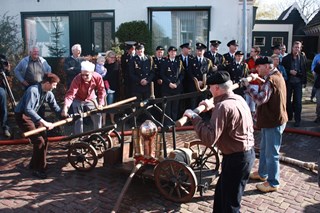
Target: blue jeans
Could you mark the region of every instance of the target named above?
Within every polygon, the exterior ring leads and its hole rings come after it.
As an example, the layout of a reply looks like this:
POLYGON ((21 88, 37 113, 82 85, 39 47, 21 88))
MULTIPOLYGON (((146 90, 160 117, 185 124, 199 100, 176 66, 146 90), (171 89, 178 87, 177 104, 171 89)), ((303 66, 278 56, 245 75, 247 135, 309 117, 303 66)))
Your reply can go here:
POLYGON ((294 119, 296 122, 300 122, 301 120, 302 102, 302 83, 292 83, 288 82, 287 85, 287 111, 289 120, 291 120, 293 117, 293 112, 294 114, 294 119), (293 95, 293 99, 291 102, 292 97, 293 95))
POLYGON ((7 102, 7 97, 6 90, 4 88, 0 87, 0 123, 3 130, 9 130, 8 122, 7 117, 8 119, 7 102))
POLYGON ((114 101, 114 93, 107 93, 107 104, 109 105, 113 103, 114 101))
POLYGON ((272 186, 275 187, 279 186, 280 173, 279 152, 281 144, 282 138, 282 134, 285 128, 286 124, 285 122, 283 125, 272 128, 263 128, 262 127, 261 132, 260 153, 259 168, 258 172, 261 178, 267 178, 268 183, 272 186))

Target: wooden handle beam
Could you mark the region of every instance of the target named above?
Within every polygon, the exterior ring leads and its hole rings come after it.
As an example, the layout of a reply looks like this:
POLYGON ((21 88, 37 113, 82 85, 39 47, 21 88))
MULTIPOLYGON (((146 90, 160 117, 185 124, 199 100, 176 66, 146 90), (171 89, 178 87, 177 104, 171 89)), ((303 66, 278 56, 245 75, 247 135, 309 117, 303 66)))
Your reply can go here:
MULTIPOLYGON (((126 103, 131 102, 137 99, 137 97, 130 97, 132 98, 125 99, 121 101, 108 105, 99 109, 94 109, 90 111, 83 113, 82 112, 82 117, 87 117, 91 115, 92 113, 96 113, 99 111, 101 111, 116 107, 126 103)), ((48 129, 45 127, 41 127, 36 129, 28 131, 22 134, 23 137, 28 137, 30 136, 44 131, 48 129)), ((53 128, 60 126, 73 121, 75 118, 76 117, 71 117, 53 123, 53 128)))
MULTIPOLYGON (((176 122, 176 126, 179 127, 183 126, 188 120, 188 117, 186 116, 184 116, 177 121, 176 122)), ((205 109, 205 106, 203 105, 198 106, 196 109, 195 109, 192 111, 198 114, 202 113, 205 109)), ((240 83, 236 83, 232 85, 231 89, 234 90, 240 87, 240 83)), ((253 80, 251 76, 250 76, 246 78, 249 82, 253 80)), ((261 81, 264 82, 264 79, 260 78, 257 78, 261 81)), ((213 102, 213 98, 210 99, 208 100, 213 102)))

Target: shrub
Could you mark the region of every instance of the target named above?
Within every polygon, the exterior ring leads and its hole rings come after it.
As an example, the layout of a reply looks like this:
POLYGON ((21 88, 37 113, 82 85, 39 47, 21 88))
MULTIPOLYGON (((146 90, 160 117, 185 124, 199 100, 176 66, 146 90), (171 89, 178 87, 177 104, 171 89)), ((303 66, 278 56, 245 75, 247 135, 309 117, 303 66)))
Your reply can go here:
MULTIPOLYGON (((151 46, 151 33, 145 21, 134 21, 130 22, 122 23, 115 34, 121 43, 123 43, 126 41, 134 41, 141 42, 145 43, 145 50, 147 54, 148 54, 152 53, 151 46)), ((124 49, 124 47, 121 48, 124 49)))

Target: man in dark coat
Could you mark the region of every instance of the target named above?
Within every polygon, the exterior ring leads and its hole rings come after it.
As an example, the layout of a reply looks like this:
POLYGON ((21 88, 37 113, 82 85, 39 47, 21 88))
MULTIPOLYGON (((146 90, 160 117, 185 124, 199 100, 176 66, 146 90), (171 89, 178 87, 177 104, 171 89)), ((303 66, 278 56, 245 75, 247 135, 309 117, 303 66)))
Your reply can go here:
POLYGON ((299 128, 301 120, 302 102, 302 88, 306 85, 307 81, 307 66, 306 68, 307 63, 307 59, 304 53, 301 51, 302 47, 302 43, 299 41, 295 41, 292 48, 292 52, 283 58, 282 63, 286 70, 288 78, 287 83, 287 107, 288 119, 291 120, 293 119, 293 113, 295 122, 294 126, 299 128))
POLYGON ((218 53, 219 47, 219 46, 221 43, 221 41, 217 40, 211 40, 210 43, 210 50, 206 52, 205 51, 204 57, 205 57, 211 60, 213 65, 213 71, 222 70, 224 68, 223 65, 225 61, 224 56, 218 53))
MULTIPOLYGON (((179 58, 180 57, 176 57, 177 49, 176 47, 171 46, 168 50, 169 57, 165 59, 163 59, 163 63, 161 67, 161 77, 163 81, 162 90, 163 97, 164 96, 169 96, 176 95, 182 93, 183 89, 183 85, 182 84, 184 76, 184 68, 182 62, 179 58)), ((179 104, 179 100, 174 100, 176 101, 169 101, 167 104, 165 113, 175 121, 178 119, 179 104)))
POLYGON ((238 49, 238 41, 236 40, 232 40, 228 42, 227 45, 229 48, 229 52, 224 54, 223 55, 224 59, 225 57, 225 61, 224 66, 225 66, 224 70, 228 70, 229 68, 228 66, 233 63, 235 57, 235 53, 238 49))
POLYGON ((136 46, 136 53, 137 53, 129 62, 129 74, 131 86, 131 91, 133 96, 135 96, 140 100, 144 100, 150 98, 151 93, 151 89, 150 84, 155 75, 154 70, 154 65, 152 57, 148 56, 144 54, 145 49, 143 43, 137 43, 136 46))

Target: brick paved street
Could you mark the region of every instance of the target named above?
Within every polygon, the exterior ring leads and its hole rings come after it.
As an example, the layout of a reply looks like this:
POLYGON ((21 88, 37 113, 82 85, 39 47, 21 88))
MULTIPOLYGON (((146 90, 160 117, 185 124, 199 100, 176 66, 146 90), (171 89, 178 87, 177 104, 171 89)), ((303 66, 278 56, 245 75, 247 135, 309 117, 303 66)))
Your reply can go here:
MULTIPOLYGON (((112 172, 103 166, 103 159, 100 160, 96 168, 90 172, 77 172, 67 161, 67 151, 63 149, 67 142, 53 142, 49 145, 48 164, 48 178, 44 180, 32 178, 28 165, 32 149, 31 145, 16 145, 10 146, 4 145, 0 146, 0 212, 110 212, 116 201, 127 178, 125 174, 112 172)), ((320 189, 317 182, 317 173, 285 163, 281 163, 281 186, 280 191, 266 194, 261 193, 255 189, 256 182, 250 181, 246 188, 242 203, 241 212, 320 212, 320 189)), ((212 211, 214 188, 214 183, 210 187, 202 198, 198 194, 188 203, 175 203, 168 201, 161 196, 152 180, 138 178, 134 178, 121 204, 119 212, 191 212, 196 213, 212 211)), ((316 163, 320 148, 320 138, 290 133, 285 133, 281 150, 282 155, 304 161, 316 163)), ((303 110, 303 120, 301 129, 320 132, 320 124, 313 123, 315 104, 306 104, 303 110)), ((178 132, 177 136, 178 144, 191 140, 195 137, 193 131, 178 132)), ((259 131, 255 134, 257 147, 259 142, 259 131)), ((287 128, 292 128, 292 122, 288 122, 287 128)), ((256 169, 259 161, 256 160, 255 167, 256 169)))

